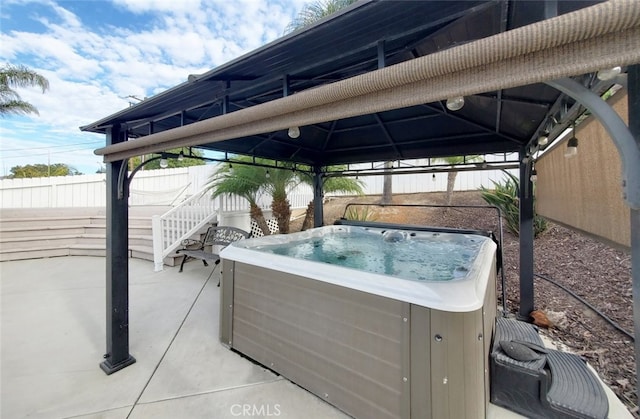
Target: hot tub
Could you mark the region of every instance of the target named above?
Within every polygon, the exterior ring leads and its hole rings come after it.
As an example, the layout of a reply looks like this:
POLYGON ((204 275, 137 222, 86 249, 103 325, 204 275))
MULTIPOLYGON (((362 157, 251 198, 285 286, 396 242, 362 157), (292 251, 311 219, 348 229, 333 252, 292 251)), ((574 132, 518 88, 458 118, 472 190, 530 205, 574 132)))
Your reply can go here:
POLYGON ((488 402, 488 369, 489 347, 495 321, 496 244, 484 235, 446 232, 400 226, 364 226, 338 225, 318 228, 299 233, 263 237, 236 242, 222 252, 223 275, 221 293, 220 338, 223 343, 266 366, 356 418, 484 418, 488 402))

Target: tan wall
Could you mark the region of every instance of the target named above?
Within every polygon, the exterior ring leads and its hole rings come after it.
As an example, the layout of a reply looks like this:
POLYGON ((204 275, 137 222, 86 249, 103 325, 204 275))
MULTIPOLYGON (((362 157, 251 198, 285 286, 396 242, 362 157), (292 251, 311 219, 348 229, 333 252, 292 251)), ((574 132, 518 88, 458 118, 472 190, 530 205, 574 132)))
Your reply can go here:
MULTIPOLYGON (((543 155, 536 164, 538 179, 536 188, 536 209, 539 214, 551 220, 619 245, 630 247, 630 211, 622 197, 620 157, 611 139, 602 126, 595 118, 591 117, 577 127, 576 136, 579 140, 578 155, 571 158, 564 158, 567 138, 543 155)), ((626 94, 620 91, 609 102, 628 125, 628 104, 626 94)))

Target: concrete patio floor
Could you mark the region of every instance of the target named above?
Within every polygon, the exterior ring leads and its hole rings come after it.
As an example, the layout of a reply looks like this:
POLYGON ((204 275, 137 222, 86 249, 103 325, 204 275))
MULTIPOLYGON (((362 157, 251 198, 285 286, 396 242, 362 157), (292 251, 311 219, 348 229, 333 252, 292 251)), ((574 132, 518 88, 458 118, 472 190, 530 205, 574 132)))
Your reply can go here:
POLYGON ((0 418, 219 418, 276 416, 282 418, 346 418, 343 413, 287 380, 225 348, 218 341, 218 268, 208 282, 212 269, 195 262, 187 264, 182 274, 174 267, 155 274, 152 262, 130 258, 130 353, 137 359, 136 363, 110 376, 105 375, 99 367, 105 348, 105 259, 98 257, 63 257, 0 263, 1 303, 0 418))
MULTIPOLYGON (((221 345, 218 338, 219 290, 217 286, 219 271, 195 261, 187 264, 182 274, 173 266, 156 273, 151 262, 130 258, 130 352, 138 362, 107 377, 99 367, 105 349, 105 257, 71 256, 0 263, 0 418, 213 418, 264 417, 321 419, 348 418, 345 414, 303 389, 221 345)), ((632 417, 607 388, 610 401, 610 418, 632 417)), ((487 413, 493 419, 521 417, 491 404, 487 413)))

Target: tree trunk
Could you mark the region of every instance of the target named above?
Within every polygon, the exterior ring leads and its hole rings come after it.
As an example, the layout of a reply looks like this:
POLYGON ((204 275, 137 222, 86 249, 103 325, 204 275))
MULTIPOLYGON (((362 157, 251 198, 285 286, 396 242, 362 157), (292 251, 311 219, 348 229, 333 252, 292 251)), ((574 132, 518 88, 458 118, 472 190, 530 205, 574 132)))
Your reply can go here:
POLYGON ((250 204, 250 215, 252 219, 254 219, 265 236, 271 234, 267 223, 263 213, 260 207, 254 204, 250 204))
POLYGON ((314 202, 310 201, 306 210, 305 217, 302 226, 301 231, 304 231, 313 227, 314 223, 314 202))
POLYGON ((447 182, 446 201, 446 205, 450 206, 452 202, 452 196, 455 184, 456 177, 458 172, 452 171, 448 173, 447 182))
POLYGON ((279 230, 280 234, 289 234, 289 226, 291 215, 290 205, 288 199, 274 199, 272 202, 272 207, 273 213, 278 222, 279 230))
MULTIPOLYGON (((392 200, 392 173, 385 173, 383 181, 383 192, 382 196, 381 203, 390 203, 392 200)), ((385 171, 391 171, 393 167, 393 161, 388 161, 384 163, 385 171)))

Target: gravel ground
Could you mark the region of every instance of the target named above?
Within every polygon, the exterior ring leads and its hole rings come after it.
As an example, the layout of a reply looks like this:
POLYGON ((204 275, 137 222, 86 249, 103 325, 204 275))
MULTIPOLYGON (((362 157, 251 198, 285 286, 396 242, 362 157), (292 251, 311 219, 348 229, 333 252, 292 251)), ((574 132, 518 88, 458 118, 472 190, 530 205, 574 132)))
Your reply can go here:
MULTIPOLYGON (((534 241, 535 273, 561 284, 602 312, 629 333, 633 331, 631 264, 630 254, 558 225, 549 224, 549 229, 534 241)), ((634 415, 639 418, 638 409, 633 340, 606 322, 594 311, 559 287, 543 279, 535 277, 535 308, 544 312, 554 325, 542 332, 574 353, 584 356, 634 415)), ((499 231, 495 210, 462 208, 386 207, 369 206, 372 220, 385 222, 481 229, 499 231)), ((517 313, 519 301, 519 239, 505 229, 503 242, 507 303, 508 312, 517 313)), ((379 203, 380 196, 329 198, 324 207, 324 224, 331 224, 343 215, 347 203, 379 203)), ((421 194, 394 195, 392 204, 441 205, 445 203, 444 193, 425 193, 421 194)), ((478 192, 456 192, 453 198, 453 205, 486 205, 478 192)), ((291 231, 299 231, 303 219, 292 221, 291 231)), ((501 306, 501 288, 498 292, 501 306)))

